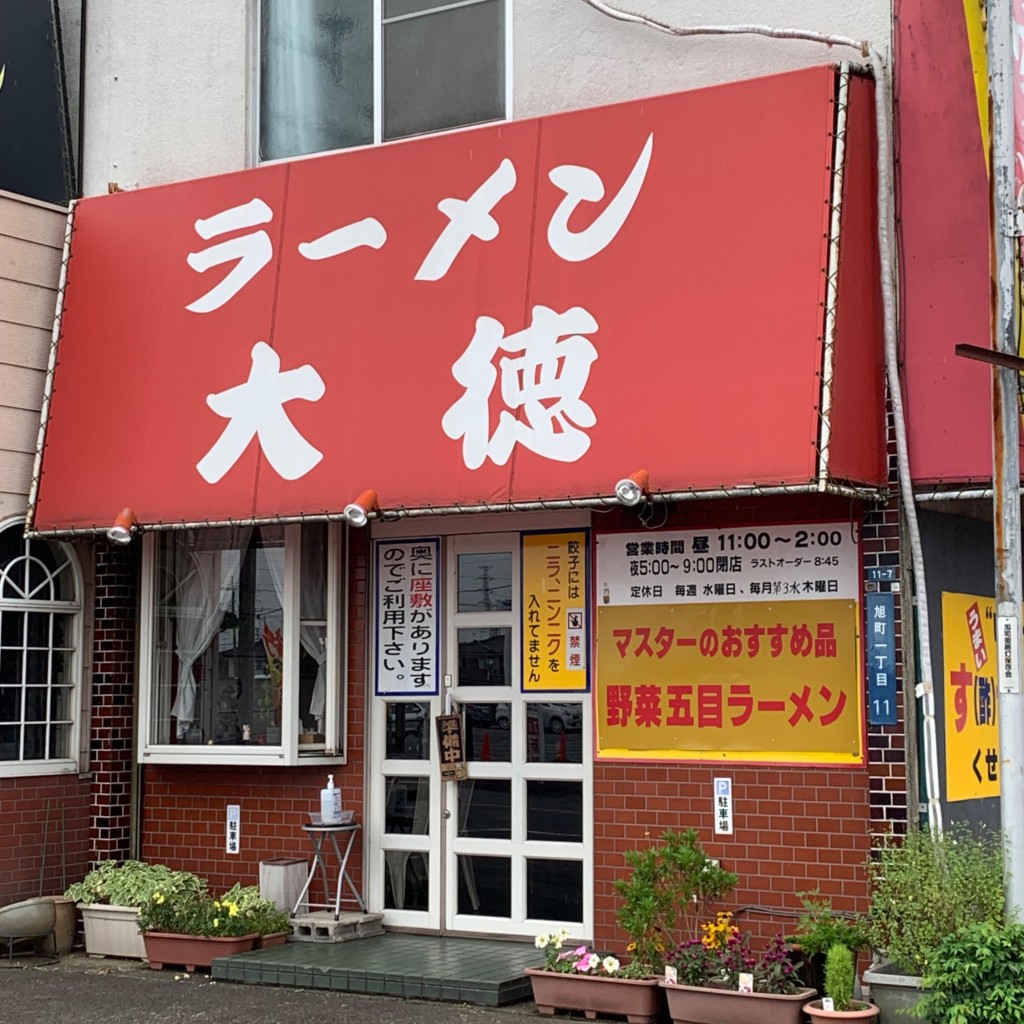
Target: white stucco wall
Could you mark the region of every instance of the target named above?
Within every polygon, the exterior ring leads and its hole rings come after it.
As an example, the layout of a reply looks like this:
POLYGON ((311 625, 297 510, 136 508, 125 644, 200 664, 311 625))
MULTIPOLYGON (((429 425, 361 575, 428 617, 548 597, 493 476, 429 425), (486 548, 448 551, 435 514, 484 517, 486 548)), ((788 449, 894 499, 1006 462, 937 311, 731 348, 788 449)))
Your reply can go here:
MULTIPOLYGON (((84 173, 86 195, 106 191, 109 181, 130 189, 238 169, 252 163, 254 0, 89 0, 87 8, 84 173)), ((841 59, 856 59, 856 53, 805 42, 771 40, 752 36, 676 38, 608 18, 577 0, 513 0, 513 109, 518 118, 746 78, 841 59)), ((833 0, 618 0, 624 7, 679 25, 756 23, 866 38, 887 55, 891 31, 890 0, 865 0, 857 4, 838 4, 833 0)))
POLYGON ((249 132, 247 125, 250 64, 249 1, 240 0, 89 0, 86 12, 86 61, 83 184, 86 195, 105 192, 112 181, 127 189, 229 171, 245 166, 249 132))
MULTIPOLYGON (((514 117, 521 118, 749 78, 839 60, 860 60, 857 51, 801 41, 771 39, 751 35, 674 37, 650 28, 614 20, 577 0, 514 0, 514 117)), ((888 0, 869 0, 844 4, 829 0, 605 0, 609 5, 679 27, 750 24, 809 31, 868 40, 888 58, 891 34, 891 6, 888 0)))

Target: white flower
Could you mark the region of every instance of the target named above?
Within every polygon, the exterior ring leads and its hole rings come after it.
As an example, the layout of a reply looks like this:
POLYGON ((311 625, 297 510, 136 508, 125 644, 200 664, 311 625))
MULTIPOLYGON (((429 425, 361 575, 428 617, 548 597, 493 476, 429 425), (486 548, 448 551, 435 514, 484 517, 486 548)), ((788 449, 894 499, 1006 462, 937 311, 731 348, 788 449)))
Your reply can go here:
POLYGON ((559 928, 554 934, 551 939, 556 949, 561 949, 565 941, 569 936, 569 930, 564 928, 559 928))
POLYGON ((588 960, 588 970, 595 970, 601 963, 601 958, 595 953, 590 953, 588 960))
POLYGON ((619 970, 620 966, 620 961, 611 956, 608 956, 600 963, 604 971, 609 974, 613 974, 619 970))
POLYGON ((535 939, 535 948, 542 949, 546 948, 551 940, 547 934, 540 934, 535 939))

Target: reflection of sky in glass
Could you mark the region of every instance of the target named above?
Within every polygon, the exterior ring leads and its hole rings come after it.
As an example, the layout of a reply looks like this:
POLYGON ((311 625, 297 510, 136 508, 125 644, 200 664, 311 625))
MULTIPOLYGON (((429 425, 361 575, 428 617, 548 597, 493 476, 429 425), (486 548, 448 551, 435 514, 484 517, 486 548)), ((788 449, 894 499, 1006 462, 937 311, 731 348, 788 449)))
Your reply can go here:
POLYGON ((510 552, 459 554, 458 565, 458 611, 463 612, 503 611, 512 609, 512 558, 510 552))
MULTIPOLYGON (((272 630, 281 629, 283 622, 282 602, 278 592, 265 548, 249 548, 249 556, 255 558, 255 590, 252 608, 254 632, 252 640, 259 647, 262 643, 262 635, 264 624, 272 630)), ((220 561, 220 574, 222 593, 227 595, 224 605, 226 614, 238 624, 243 611, 244 597, 241 593, 239 583, 242 567, 242 552, 236 549, 222 551, 220 561)), ((217 642, 219 651, 230 651, 238 645, 237 624, 234 628, 225 628, 220 631, 217 642)))
MULTIPOLYGON (((228 550, 223 552, 220 562, 221 570, 221 593, 227 592, 231 595, 225 611, 229 611, 234 615, 237 623, 238 607, 238 582, 239 576, 240 554, 237 550, 228 550)), ((236 647, 236 629, 222 629, 218 636, 218 649, 223 652, 236 647)))
POLYGON ((282 598, 277 590, 284 585, 283 530, 264 527, 261 533, 253 532, 253 541, 245 551, 231 544, 238 544, 237 534, 230 530, 204 531, 200 543, 195 545, 195 560, 191 555, 193 542, 183 535, 168 535, 161 543, 158 571, 159 614, 173 618, 186 593, 186 585, 196 572, 212 573, 215 593, 209 596, 223 608, 225 619, 214 641, 219 652, 227 652, 248 644, 238 634, 243 615, 251 616, 253 635, 247 642, 262 652, 264 625, 275 631, 283 627, 282 598), (244 557, 254 559, 254 568, 244 566, 244 557), (276 559, 276 568, 271 567, 271 558, 276 559), (247 585, 247 592, 242 594, 242 587, 247 585))

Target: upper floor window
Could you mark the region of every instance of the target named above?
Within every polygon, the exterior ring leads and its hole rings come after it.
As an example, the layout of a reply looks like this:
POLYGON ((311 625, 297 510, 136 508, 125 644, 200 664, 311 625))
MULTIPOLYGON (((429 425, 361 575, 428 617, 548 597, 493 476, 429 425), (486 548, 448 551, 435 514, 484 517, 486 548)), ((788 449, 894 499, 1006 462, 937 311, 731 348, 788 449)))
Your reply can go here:
POLYGON ((507 116, 506 60, 507 0, 304 0, 298 3, 260 0, 259 157, 264 161, 366 144, 455 127, 502 119, 507 116))
POLYGON ((61 543, 23 537, 23 522, 15 521, 0 529, 0 775, 77 769, 77 734, 81 699, 78 685, 81 623, 80 575, 71 547, 61 543))
POLYGON ((341 563, 339 526, 322 523, 299 526, 266 526, 170 531, 146 536, 143 605, 148 639, 143 644, 143 756, 150 760, 234 760, 246 755, 275 763, 292 762, 299 756, 336 756, 343 752, 343 694, 341 690, 341 563))

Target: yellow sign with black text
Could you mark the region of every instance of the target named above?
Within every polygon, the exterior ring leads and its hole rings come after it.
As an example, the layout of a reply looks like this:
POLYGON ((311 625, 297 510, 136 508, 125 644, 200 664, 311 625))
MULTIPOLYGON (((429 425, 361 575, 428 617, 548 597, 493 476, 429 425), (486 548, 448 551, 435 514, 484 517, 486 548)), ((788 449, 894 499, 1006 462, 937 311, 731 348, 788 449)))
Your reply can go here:
POLYGON ((942 592, 944 732, 946 759, 946 798, 950 802, 1000 796, 997 654, 993 597, 942 592))
POLYGON ((523 690, 529 692, 586 691, 588 687, 588 646, 587 531, 522 534, 521 563, 522 587, 522 656, 523 690))

